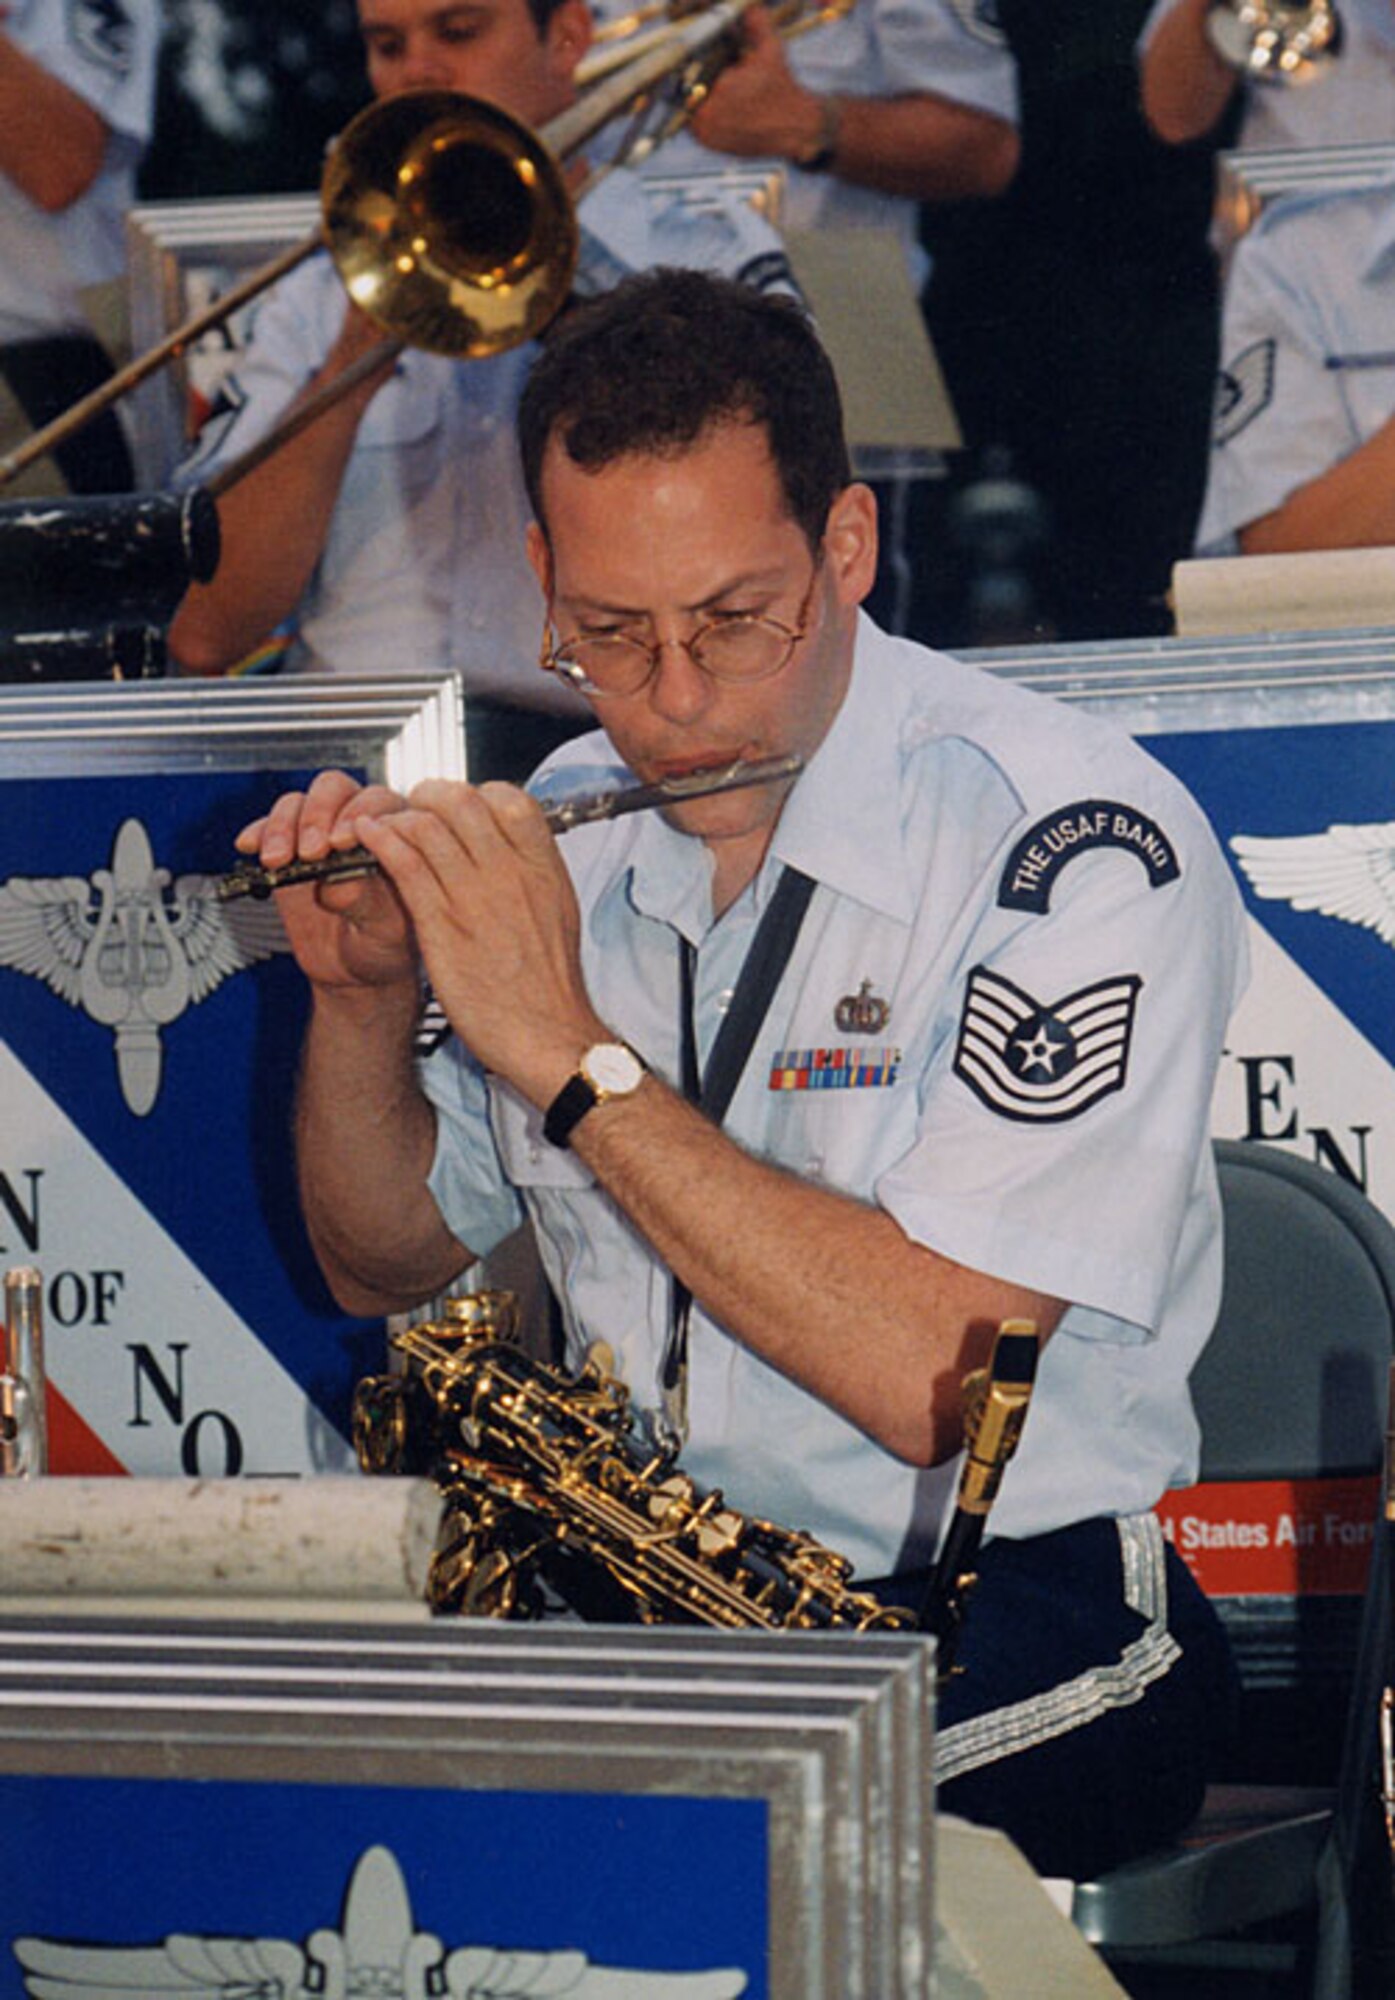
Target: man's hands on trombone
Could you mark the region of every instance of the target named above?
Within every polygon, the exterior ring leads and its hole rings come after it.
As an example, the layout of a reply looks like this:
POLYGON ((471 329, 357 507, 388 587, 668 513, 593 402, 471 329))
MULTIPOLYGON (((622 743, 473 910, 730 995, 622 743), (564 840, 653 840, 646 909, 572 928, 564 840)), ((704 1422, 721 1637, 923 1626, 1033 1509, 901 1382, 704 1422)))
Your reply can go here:
POLYGON ((786 58, 784 38, 765 6, 751 7, 742 18, 743 47, 739 59, 725 66, 692 116, 693 135, 715 151, 743 157, 771 156, 796 161, 814 152, 824 131, 824 101, 796 79, 786 58))
POLYGON ((991 198, 1003 193, 1018 168, 1019 144, 1016 128, 1003 117, 923 87, 874 96, 840 91, 830 98, 807 89, 790 65, 778 16, 757 4, 742 15, 742 53, 722 69, 691 116, 692 135, 714 151, 740 157, 777 157, 797 166, 812 164, 846 182, 910 200, 933 202, 991 198))

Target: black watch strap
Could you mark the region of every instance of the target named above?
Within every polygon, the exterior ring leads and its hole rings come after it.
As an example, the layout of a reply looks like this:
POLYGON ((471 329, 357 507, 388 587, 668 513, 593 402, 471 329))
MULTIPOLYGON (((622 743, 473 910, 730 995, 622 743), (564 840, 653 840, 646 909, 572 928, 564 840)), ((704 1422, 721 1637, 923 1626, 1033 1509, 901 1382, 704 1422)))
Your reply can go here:
POLYGON ((581 1119, 597 1102, 598 1094, 591 1082, 582 1074, 576 1073, 570 1078, 547 1108, 543 1121, 544 1136, 549 1143, 564 1149, 569 1143, 571 1133, 581 1119))
POLYGON ((544 1137, 555 1146, 566 1147, 578 1122, 596 1105, 615 1097, 627 1096, 637 1089, 647 1070, 642 1057, 625 1042, 597 1042, 584 1053, 577 1071, 565 1084, 543 1114, 544 1137))

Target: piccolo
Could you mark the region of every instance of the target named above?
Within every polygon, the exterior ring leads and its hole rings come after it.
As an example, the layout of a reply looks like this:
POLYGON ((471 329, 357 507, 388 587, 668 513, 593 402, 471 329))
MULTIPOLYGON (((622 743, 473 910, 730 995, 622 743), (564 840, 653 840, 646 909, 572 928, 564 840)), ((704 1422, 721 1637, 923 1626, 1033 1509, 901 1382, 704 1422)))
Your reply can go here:
MULTIPOLYGON (((724 767, 700 770, 651 783, 579 793, 544 805, 546 825, 558 836, 583 825, 737 789, 789 779, 802 769, 802 759, 794 753, 765 759, 738 760, 724 767)), ((220 902, 248 896, 264 901, 278 890, 308 883, 347 880, 378 872, 379 864, 366 848, 358 846, 331 852, 315 860, 298 859, 273 867, 246 860, 214 879, 214 894, 220 902)))

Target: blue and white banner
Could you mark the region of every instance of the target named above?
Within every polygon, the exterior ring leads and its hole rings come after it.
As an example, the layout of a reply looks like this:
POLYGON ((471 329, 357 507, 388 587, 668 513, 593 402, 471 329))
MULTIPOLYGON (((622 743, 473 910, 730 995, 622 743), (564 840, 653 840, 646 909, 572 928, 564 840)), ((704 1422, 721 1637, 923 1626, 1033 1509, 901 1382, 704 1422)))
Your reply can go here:
POLYGON ((1395 720, 1348 721, 1144 736, 1145 746, 1180 777, 1203 805, 1232 863, 1250 915, 1251 974, 1248 990, 1231 1024, 1217 1086, 1213 1122, 1217 1136, 1266 1141, 1297 1151, 1353 1180, 1395 1217, 1395 901, 1395 827, 1387 826, 1395 799, 1395 720), (1381 910, 1388 909, 1387 936, 1381 930, 1381 910))
POLYGON ((328 695, 323 688, 133 686, 117 691, 0 689, 0 1246, 0 1266, 35 1265, 43 1277, 53 1470, 223 1477, 349 1469, 348 1421, 353 1382, 383 1364, 383 1325, 345 1317, 327 1294, 300 1221, 289 1124, 307 995, 271 902, 217 900, 211 880, 234 863, 236 832, 327 761, 392 782, 464 772, 458 696, 452 681, 438 716, 416 682, 391 695, 356 683, 328 695))

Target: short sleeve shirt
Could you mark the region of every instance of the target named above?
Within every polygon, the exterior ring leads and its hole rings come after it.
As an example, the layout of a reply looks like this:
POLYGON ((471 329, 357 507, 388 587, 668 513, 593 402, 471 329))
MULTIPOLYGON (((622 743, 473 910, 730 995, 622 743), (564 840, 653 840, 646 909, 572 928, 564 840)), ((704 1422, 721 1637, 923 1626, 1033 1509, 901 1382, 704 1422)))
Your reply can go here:
MULTIPOLYGON (((1208 1135, 1212 1077, 1244 962, 1239 898, 1202 814, 1169 776, 1110 727, 862 623, 852 685, 833 727, 786 804, 762 875, 714 926, 704 850, 649 815, 576 831, 562 846, 582 904, 584 969, 599 1014, 670 1082, 679 1074, 678 937, 695 945, 698 1053, 706 1055, 782 862, 813 876, 816 893, 727 1114, 726 1130, 750 1151, 892 1214, 909 1238, 963 1264, 1075 1302, 1045 1350, 1026 1434, 994 1511, 996 1533, 1031 1535, 1099 1514, 1135 1512, 1195 1474, 1197 1438, 1185 1380, 1214 1320, 1220 1285, 1219 1217, 1208 1135)), ((479 1073, 453 1041, 422 1066, 440 1124, 432 1188, 446 1223, 477 1252, 527 1211, 566 1316, 570 1359, 605 1339, 640 1408, 653 1408, 669 1318, 669 1278, 574 1154, 547 1145, 535 1110, 479 1073)), ((903 1464, 697 1311, 691 1331, 689 1471, 743 1509, 809 1529, 870 1577, 926 1560, 942 1525, 954 1467, 920 1471, 903 1464)), ((553 760, 551 782, 595 764, 606 740, 588 737, 553 760)))
POLYGON ((1206 496, 1196 538, 1197 552, 1210 556, 1236 553, 1239 531, 1281 505, 1294 491, 1320 476, 1366 441, 1395 414, 1395 178, 1370 190, 1288 198, 1272 205, 1238 245, 1228 274, 1206 496))
POLYGON ((0 175, 0 344, 86 327, 79 295, 84 288, 118 277, 124 268, 124 221, 133 199, 135 170, 151 132, 160 25, 157 0, 15 0, 1 26, 22 50, 58 78, 98 112, 110 130, 104 162, 93 184, 66 210, 52 215, 38 208, 11 181, 0 175))
MULTIPOLYGON (((299 611, 290 668, 321 673, 389 674, 455 668, 469 693, 582 715, 585 705, 537 666, 543 607, 523 550, 529 511, 514 438, 514 414, 535 349, 532 343, 490 359, 462 362, 409 350, 365 412, 319 564, 299 611)), ((636 174, 618 171, 602 181, 579 205, 582 245, 576 290, 602 292, 629 272, 663 264, 713 270, 768 289, 793 288, 780 238, 748 204, 734 198, 700 208, 647 188, 636 174)), ((265 299, 254 317, 247 348, 179 477, 184 485, 208 477, 268 431, 328 354, 345 312, 344 286, 327 258, 320 257, 290 275, 265 299)))

